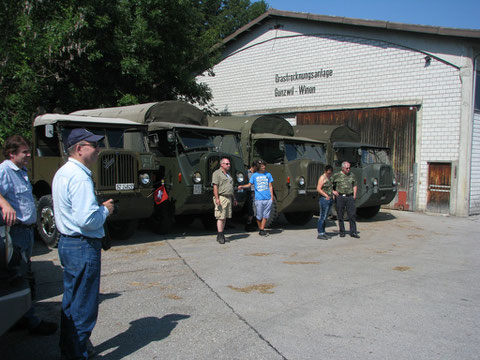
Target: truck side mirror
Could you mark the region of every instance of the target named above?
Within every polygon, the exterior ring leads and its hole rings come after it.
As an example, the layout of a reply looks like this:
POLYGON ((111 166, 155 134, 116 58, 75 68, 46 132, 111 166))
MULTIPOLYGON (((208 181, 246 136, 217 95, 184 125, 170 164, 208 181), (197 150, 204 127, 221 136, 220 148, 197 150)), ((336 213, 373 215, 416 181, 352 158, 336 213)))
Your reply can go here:
POLYGON ((149 137, 151 142, 154 144, 152 145, 158 145, 159 141, 159 139, 158 134, 154 134, 149 137))
POLYGON ((175 135, 173 131, 168 131, 167 134, 167 141, 170 143, 174 143, 175 141, 175 135))
POLYGON ((361 156, 362 156, 362 150, 363 149, 359 148, 358 148, 357 152, 358 150, 358 155, 361 156))
POLYGON ((54 136, 54 126, 51 124, 47 124, 45 127, 45 137, 48 138, 53 138, 54 136))

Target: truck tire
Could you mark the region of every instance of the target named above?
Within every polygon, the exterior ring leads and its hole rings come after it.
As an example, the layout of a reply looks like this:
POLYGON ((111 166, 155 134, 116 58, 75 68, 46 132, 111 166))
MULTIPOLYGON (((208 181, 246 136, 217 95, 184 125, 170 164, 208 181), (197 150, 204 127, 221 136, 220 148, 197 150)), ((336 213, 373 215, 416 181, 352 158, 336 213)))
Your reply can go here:
POLYGON ((302 212, 286 213, 284 214, 287 220, 290 224, 295 225, 302 226, 308 223, 313 217, 313 211, 306 211, 302 212))
POLYGON ((48 247, 53 248, 57 247, 60 235, 56 227, 55 223, 53 207, 53 200, 51 195, 42 196, 38 202, 37 211, 37 222, 36 224, 38 233, 40 237, 45 243, 48 247))
POLYGON ((205 230, 211 231, 215 231, 217 230, 216 223, 216 219, 213 214, 205 214, 201 217, 201 221, 203 225, 205 230))
POLYGON ((367 219, 371 218, 378 214, 378 213, 380 209, 380 205, 375 206, 366 207, 358 208, 357 211, 357 215, 360 217, 367 219))
POLYGON ((112 238, 118 240, 125 240, 131 237, 134 233, 137 228, 138 224, 138 220, 123 220, 119 221, 112 221, 107 223, 109 233, 112 238))
POLYGON ((171 205, 169 201, 165 201, 159 205, 156 205, 154 211, 149 220, 150 227, 152 231, 158 234, 163 235, 169 233, 174 223, 173 210, 171 205))
POLYGON ((175 216, 175 223, 180 225, 183 226, 187 226, 191 225, 194 221, 195 219, 194 215, 179 215, 175 216))
POLYGON ((278 212, 277 202, 276 199, 272 202, 272 204, 270 216, 267 220, 266 225, 266 227, 271 227, 276 220, 277 220, 279 215, 278 212))

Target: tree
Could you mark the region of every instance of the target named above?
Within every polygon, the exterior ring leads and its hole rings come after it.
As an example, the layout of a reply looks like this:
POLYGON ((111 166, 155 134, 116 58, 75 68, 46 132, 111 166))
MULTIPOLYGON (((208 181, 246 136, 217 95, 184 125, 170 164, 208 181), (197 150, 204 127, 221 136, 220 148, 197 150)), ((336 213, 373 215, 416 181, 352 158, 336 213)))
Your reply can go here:
POLYGON ((195 81, 195 75, 213 66, 218 57, 218 52, 212 51, 212 46, 265 11, 268 7, 264 1, 252 3, 248 0, 127 0, 4 0, 0 6, 0 25, 4 33, 0 46, 0 95, 0 139, 19 130, 25 135, 29 134, 32 113, 40 106, 50 112, 58 106, 67 112, 83 108, 114 106, 179 98, 205 105, 211 101, 211 93, 208 87, 195 81))

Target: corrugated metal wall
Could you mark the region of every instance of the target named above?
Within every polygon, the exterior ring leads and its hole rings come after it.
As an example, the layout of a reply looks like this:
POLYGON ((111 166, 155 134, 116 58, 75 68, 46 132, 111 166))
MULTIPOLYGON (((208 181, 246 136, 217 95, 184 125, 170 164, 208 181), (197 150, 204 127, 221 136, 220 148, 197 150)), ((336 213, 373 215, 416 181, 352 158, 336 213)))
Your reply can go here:
POLYGON ((398 107, 391 107, 367 109, 341 110, 304 113, 297 113, 297 125, 306 125, 322 124, 327 125, 347 125, 359 132, 363 142, 379 146, 386 146, 390 148, 392 161, 399 187, 399 193, 396 199, 391 203, 389 207, 401 207, 406 210, 413 210, 414 194, 414 174, 416 127, 416 107, 400 106, 398 107))

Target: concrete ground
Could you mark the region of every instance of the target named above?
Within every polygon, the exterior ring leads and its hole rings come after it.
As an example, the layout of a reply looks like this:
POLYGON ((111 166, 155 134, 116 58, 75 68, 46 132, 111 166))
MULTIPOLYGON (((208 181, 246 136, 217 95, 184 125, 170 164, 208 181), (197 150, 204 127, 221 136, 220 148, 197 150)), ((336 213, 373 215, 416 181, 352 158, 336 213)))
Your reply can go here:
MULTIPOLYGON (((304 227, 295 227, 281 221, 266 239, 256 233, 245 233, 240 222, 228 231, 226 245, 217 244, 214 234, 203 231, 199 221, 186 228, 178 228, 167 236, 155 235, 147 231, 138 231, 135 237, 127 242, 114 242, 112 249, 103 253, 100 316, 91 338, 101 359, 410 359, 480 359, 480 248, 479 243, 480 217, 462 218, 383 210, 374 220, 358 222, 361 239, 335 236, 329 241, 316 239, 316 218, 304 227)), ((57 252, 37 243, 33 259, 37 277, 38 296, 37 311, 42 317, 58 321, 62 295, 61 270, 57 252)), ((0 339, 0 359, 59 359, 58 345, 59 333, 48 337, 31 337, 24 331, 6 333, 0 339)), ((330 220, 327 232, 337 232, 334 223, 330 220)))

